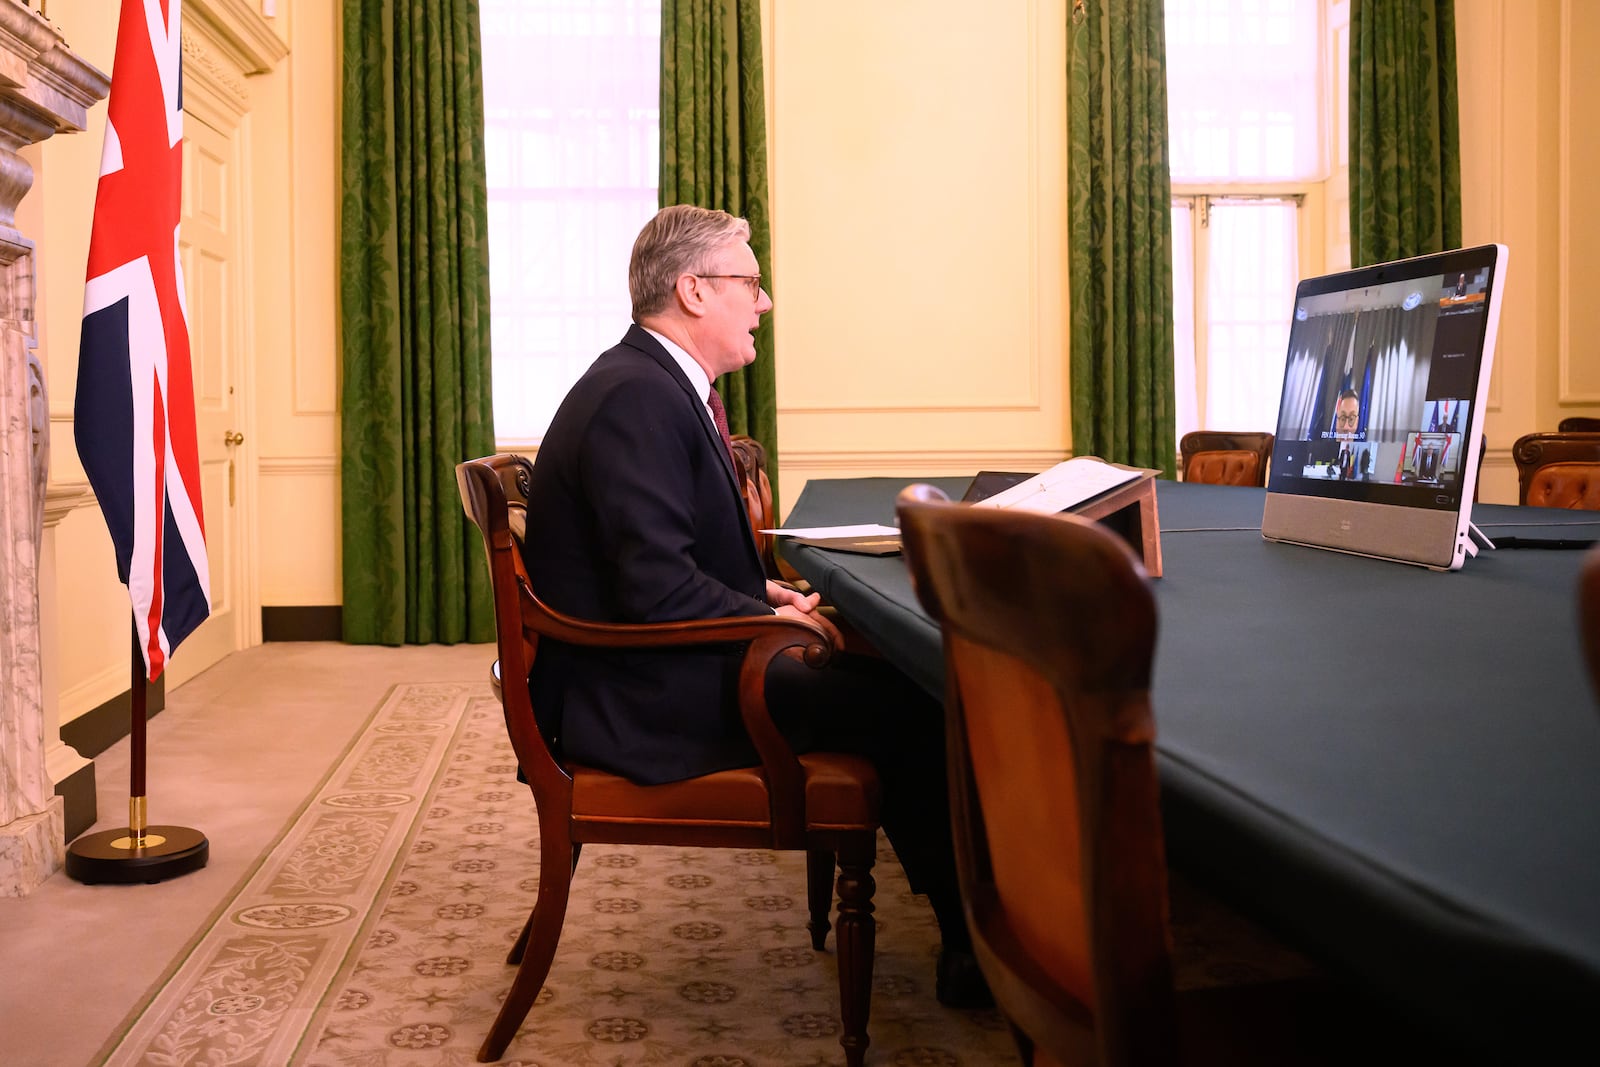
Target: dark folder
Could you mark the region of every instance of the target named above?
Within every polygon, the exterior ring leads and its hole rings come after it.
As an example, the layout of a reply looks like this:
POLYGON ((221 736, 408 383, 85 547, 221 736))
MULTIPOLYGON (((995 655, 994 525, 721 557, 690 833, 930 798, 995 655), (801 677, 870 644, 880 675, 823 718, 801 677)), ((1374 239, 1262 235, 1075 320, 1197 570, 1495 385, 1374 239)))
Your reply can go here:
POLYGON ((960 500, 969 503, 985 499, 1035 476, 1029 473, 981 471, 973 478, 960 500))

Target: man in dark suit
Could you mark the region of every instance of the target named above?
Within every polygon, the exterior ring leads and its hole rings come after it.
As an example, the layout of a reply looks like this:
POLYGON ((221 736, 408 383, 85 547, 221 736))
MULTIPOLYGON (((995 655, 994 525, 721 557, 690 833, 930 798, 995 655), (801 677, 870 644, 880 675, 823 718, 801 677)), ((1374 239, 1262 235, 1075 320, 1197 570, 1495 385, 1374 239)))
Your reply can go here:
MULTIPOLYGON (((766 579, 717 418, 716 378, 754 362, 754 332, 773 302, 764 290, 744 219, 681 204, 661 210, 642 230, 633 248, 628 277, 635 321, 619 344, 601 355, 564 398, 539 448, 529 492, 524 558, 535 588, 557 610, 599 622, 653 622, 777 613, 817 619, 837 642, 837 632, 817 611, 819 598, 766 579)), ((884 661, 840 656, 823 671, 780 656, 767 675, 766 695, 775 720, 797 749, 855 751, 872 759, 884 784, 883 824, 915 891, 928 893, 945 940, 936 978, 939 1000, 960 1006, 984 1003, 988 994, 971 956, 955 878, 945 786, 942 714, 937 702, 884 661)), ((758 762, 737 716, 736 656, 724 651, 615 651, 588 649, 542 642, 529 685, 542 728, 567 757, 650 785, 758 762)))

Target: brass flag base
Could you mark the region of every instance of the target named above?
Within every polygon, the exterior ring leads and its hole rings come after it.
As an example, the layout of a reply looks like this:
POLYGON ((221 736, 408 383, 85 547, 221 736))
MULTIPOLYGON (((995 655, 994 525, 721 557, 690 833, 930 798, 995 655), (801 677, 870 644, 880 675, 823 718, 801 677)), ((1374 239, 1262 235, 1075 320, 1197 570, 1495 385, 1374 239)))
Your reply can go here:
POLYGON ((209 842, 201 832, 187 827, 156 825, 146 827, 141 842, 135 840, 128 828, 107 830, 79 837, 67 847, 65 870, 70 877, 87 884, 113 883, 122 884, 158 882, 203 868, 208 860, 209 842))
POLYGON ((129 807, 127 827, 82 835, 66 847, 65 870, 70 877, 87 884, 111 883, 124 884, 159 882, 206 866, 210 846, 203 833, 186 827, 148 824, 148 800, 145 786, 146 666, 136 622, 132 629, 130 702, 131 706, 129 807))

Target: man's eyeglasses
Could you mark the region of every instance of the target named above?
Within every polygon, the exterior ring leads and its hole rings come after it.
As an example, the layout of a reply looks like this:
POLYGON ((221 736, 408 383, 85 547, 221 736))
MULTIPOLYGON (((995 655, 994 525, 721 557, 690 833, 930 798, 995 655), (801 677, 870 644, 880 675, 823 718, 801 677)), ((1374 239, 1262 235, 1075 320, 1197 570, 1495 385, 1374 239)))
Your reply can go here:
POLYGON ((705 279, 735 279, 743 281, 750 294, 752 300, 759 300, 761 285, 761 275, 721 274, 712 275, 700 274, 695 276, 705 279))
POLYGON ((1335 414, 1334 425, 1340 428, 1357 428, 1359 421, 1359 412, 1340 412, 1335 414))

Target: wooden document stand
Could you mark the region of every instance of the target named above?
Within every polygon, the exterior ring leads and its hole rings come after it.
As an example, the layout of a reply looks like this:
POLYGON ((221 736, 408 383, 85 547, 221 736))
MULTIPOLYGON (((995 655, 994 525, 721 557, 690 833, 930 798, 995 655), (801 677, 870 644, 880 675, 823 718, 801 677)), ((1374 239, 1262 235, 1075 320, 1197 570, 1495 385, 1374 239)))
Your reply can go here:
POLYGON ((1159 578, 1163 574, 1157 504, 1154 476, 1146 475, 1118 486, 1081 505, 1069 509, 1069 513, 1100 522, 1124 539, 1141 559, 1150 578, 1159 578))

